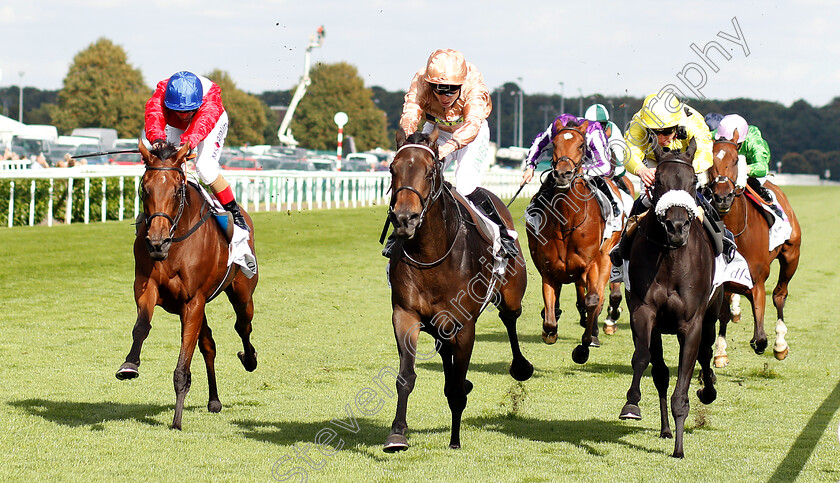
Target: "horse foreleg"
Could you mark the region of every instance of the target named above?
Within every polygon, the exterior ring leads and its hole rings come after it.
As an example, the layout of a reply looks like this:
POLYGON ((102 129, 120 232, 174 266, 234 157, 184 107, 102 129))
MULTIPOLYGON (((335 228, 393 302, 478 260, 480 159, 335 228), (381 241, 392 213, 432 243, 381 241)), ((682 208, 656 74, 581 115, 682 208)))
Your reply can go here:
POLYGON ((764 313, 765 315, 766 294, 764 280, 755 280, 751 292, 750 301, 752 306, 754 319, 754 334, 750 344, 756 354, 763 354, 766 348, 768 343, 764 327, 764 313))
POLYGON ((579 364, 585 363, 588 359, 590 346, 599 348, 600 344, 598 337, 598 318, 602 309, 603 291, 606 280, 603 280, 604 284, 602 286, 597 265, 593 264, 589 271, 585 274, 584 279, 577 285, 579 297, 582 294, 585 287, 585 295, 583 298, 583 305, 585 308, 585 328, 581 340, 581 344, 574 349, 572 355, 573 360, 579 364))
POLYGON ((654 324, 655 312, 646 306, 635 309, 631 308, 630 313, 631 328, 633 332, 634 352, 631 361, 633 372, 633 379, 626 395, 626 402, 618 418, 639 420, 643 418, 638 404, 641 396, 640 387, 640 382, 644 372, 649 364, 651 359, 650 345, 652 328, 654 324))
POLYGON ((740 308, 741 297, 739 294, 733 293, 729 295, 728 299, 730 304, 728 304, 732 322, 736 323, 740 322, 741 316, 741 306, 740 308))
POLYGON ((407 439, 405 435, 407 428, 406 418, 408 397, 413 390, 416 378, 415 364, 418 336, 423 324, 415 315, 407 313, 395 307, 392 318, 400 362, 399 374, 396 381, 397 401, 396 413, 392 425, 390 433, 383 448, 384 452, 394 452, 408 449, 407 439))
POLYGON ((208 411, 215 413, 220 412, 222 408, 217 391, 217 385, 214 364, 216 353, 215 341, 212 337, 212 332, 209 326, 205 315, 200 332, 199 347, 204 359, 207 372, 209 390, 208 411))
POLYGON ((158 289, 157 285, 147 280, 140 281, 136 279, 134 288, 137 311, 137 318, 132 333, 133 340, 131 348, 124 362, 118 370, 115 376, 120 380, 131 379, 139 376, 140 355, 143 344, 151 329, 151 320, 158 297, 158 289))
POLYGON ((679 458, 684 458, 683 439, 685 420, 689 412, 689 404, 688 391, 696 362, 698 358, 699 347, 702 335, 702 322, 699 315, 695 315, 692 319, 684 323, 688 328, 685 333, 678 332, 677 336, 680 344, 680 351, 678 373, 674 391, 671 398, 671 411, 675 424, 675 448, 672 457, 679 458))
POLYGON ((799 245, 785 245, 778 258, 780 265, 778 281, 776 286, 773 291, 773 302, 777 312, 776 335, 776 340, 774 346, 774 355, 779 360, 784 360, 787 356, 789 352, 789 347, 784 337, 787 333, 787 328, 784 322, 784 307, 788 293, 788 285, 794 274, 798 266, 799 258, 799 245))
POLYGON ((451 413, 452 419, 451 434, 449 448, 458 450, 461 446, 460 439, 460 427, 462 414, 467 402, 466 376, 473 348, 475 335, 473 324, 466 324, 456 336, 457 344, 453 345, 453 365, 451 373, 447 376, 446 385, 450 388, 447 398, 451 413))
POLYGON ((711 404, 716 398, 716 390, 714 386, 716 382, 716 377, 711 365, 711 361, 713 350, 713 346, 715 339, 715 323, 722 311, 722 307, 727 305, 729 298, 719 298, 713 302, 704 315, 702 332, 698 356, 698 360, 701 366, 701 380, 702 386, 696 393, 700 401, 704 404, 711 404))
POLYGON ((239 278, 245 275, 239 274, 232 284, 225 291, 231 304, 236 314, 235 329, 241 339, 243 346, 243 351, 236 353, 247 372, 251 372, 255 370, 257 366, 257 354, 253 346, 250 342, 250 335, 252 331, 252 323, 254 311, 254 307, 252 295, 254 288, 251 281, 240 282, 239 278))
POLYGON ((607 318, 605 319, 604 326, 604 333, 607 335, 612 335, 617 331, 616 323, 620 316, 622 310, 620 305, 622 300, 621 287, 621 282, 609 283, 610 289, 609 306, 607 318))
POLYGON ((557 323, 555 309, 556 304, 560 294, 560 286, 555 291, 555 287, 544 277, 542 283, 544 304, 543 317, 543 328, 542 335, 543 341, 547 344, 554 344, 557 339, 557 323))
POLYGON ((664 360, 661 334, 657 332, 651 335, 650 349, 652 366, 651 373, 658 395, 660 410, 660 420, 661 425, 660 438, 672 438, 673 436, 670 428, 668 407, 667 404, 667 392, 669 384, 670 372, 664 360))
POLYGON ((182 332, 181 337, 181 347, 177 364, 173 376, 173 380, 176 398, 175 412, 171 428, 180 430, 182 426, 182 416, 185 399, 191 385, 191 378, 190 365, 197 343, 204 319, 204 301, 193 300, 185 306, 181 315, 182 332))

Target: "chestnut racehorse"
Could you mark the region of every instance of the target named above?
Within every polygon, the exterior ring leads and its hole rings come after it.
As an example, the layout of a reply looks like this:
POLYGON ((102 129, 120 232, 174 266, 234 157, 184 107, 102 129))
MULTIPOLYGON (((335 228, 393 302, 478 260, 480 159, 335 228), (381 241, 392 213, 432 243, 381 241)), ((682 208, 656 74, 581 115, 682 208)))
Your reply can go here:
POLYGON ((684 457, 683 440, 684 423, 689 411, 688 391, 695 365, 699 359, 703 387, 697 391, 698 399, 707 405, 716 399, 715 376, 711 368, 712 348, 715 337, 715 323, 723 301, 721 288, 713 288, 715 255, 713 242, 699 218, 702 212, 695 202, 696 179, 692 162, 697 144, 692 139, 686 153, 663 152, 659 145, 655 144, 654 153, 658 162, 653 189, 651 213, 642 218, 632 239, 628 269, 629 285, 628 305, 635 349, 632 359, 633 379, 627 394, 627 401, 620 414, 620 419, 641 419, 640 402, 640 380, 648 365, 652 362, 652 377, 659 396, 661 427, 660 438, 672 438, 666 399, 670 375, 663 356, 662 334, 676 334, 680 347, 677 381, 671 399, 671 412, 674 418, 676 433, 674 457, 684 457))
MULTIPOLYGON (((542 336, 545 343, 552 344, 557 341, 557 319, 561 312, 557 306, 562 285, 575 283, 577 299, 576 305, 584 331, 580 344, 572 351, 572 359, 581 365, 588 360, 590 345, 599 346, 597 320, 602 308, 605 287, 609 279, 611 264, 608 254, 620 237, 620 232, 615 232, 608 239, 603 238, 606 224, 595 194, 597 188, 584 177, 583 166, 587 156, 586 133, 589 121, 578 124, 575 120, 561 116, 556 119, 551 175, 546 178, 537 194, 533 197, 529 212, 536 226, 528 225, 527 233, 531 257, 542 278, 542 291, 544 303, 542 336)), ((613 284, 610 300, 610 313, 617 315, 621 297, 620 284, 613 284)))
MULTIPOLYGON (((442 361, 445 380, 444 390, 451 412, 450 448, 459 448, 461 417, 472 385, 466 378, 475 338, 475 321, 488 303, 494 303, 507 330, 513 355, 510 374, 519 381, 527 380, 533 373, 533 367, 521 353, 516 332, 516 322, 522 311, 521 301, 525 292, 527 280, 524 258, 521 251, 515 259, 510 259, 502 274, 495 274, 493 264, 492 243, 481 235, 469 214, 456 198, 461 196, 443 179, 443 164, 437 154, 438 131, 436 127, 429 135, 418 132, 406 137, 401 129, 397 129, 396 142, 398 150, 391 165, 391 197, 389 215, 397 239, 390 259, 389 280, 392 292, 392 321, 398 349, 400 365, 396 386, 398 395, 396 414, 384 447, 385 452, 405 450, 408 446, 406 417, 408 398, 414 387, 417 343, 420 330, 431 334, 442 361)), ((513 229, 513 219, 502 201, 488 191, 489 196, 508 228, 513 229)))
MULTIPOLYGON (((256 353, 249 340, 254 307, 252 297, 259 276, 248 279, 235 264, 228 265, 228 242, 218 224, 211 220, 212 210, 196 187, 188 183, 184 169, 189 148, 187 144, 179 150, 170 144, 150 151, 140 142, 139 147, 145 166, 140 188, 144 211, 138 224, 134 245, 135 271, 134 293, 138 316, 133 331, 133 343, 124 363, 115 375, 119 380, 139 377, 140 354, 143 343, 151 328, 151 320, 156 304, 170 313, 179 315, 181 322, 181 347, 173 378, 176 396, 176 404, 172 428, 181 430, 184 401, 191 384, 190 364, 197 344, 204 358, 208 376, 209 394, 208 411, 219 412, 222 407, 218 397, 214 366, 216 348, 205 313, 205 304, 224 290, 236 314, 235 328, 241 338, 244 350, 238 354, 246 370, 253 371, 257 365, 256 353)), ((243 215, 251 228, 249 244, 254 250, 254 233, 250 217, 242 210, 243 215)))
MULTIPOLYGON (((713 144, 714 164, 710 171, 710 182, 707 192, 711 192, 711 202, 720 214, 726 226, 734 235, 738 250, 747 261, 753 283, 752 289, 729 281, 725 286, 728 301, 732 293, 746 296, 752 307, 754 319, 754 334, 750 344, 756 354, 762 354, 768 345, 764 324, 766 298, 765 283, 770 274, 770 267, 774 258, 780 262, 778 280, 773 292, 773 301, 777 314, 774 354, 779 361, 785 359, 790 349, 784 338, 788 330, 784 322, 783 310, 788 292, 788 285, 798 266, 801 242, 801 229, 795 214, 787 198, 778 186, 766 181, 764 185, 773 192, 791 224, 792 231, 789 239, 773 249, 769 250, 769 226, 762 209, 757 204, 762 199, 754 194, 748 195, 743 187, 737 187, 735 182, 738 178, 738 145, 728 140, 718 140, 713 144)), ((729 362, 726 351, 726 329, 736 307, 726 305, 722 310, 715 362, 716 367, 723 367, 729 362)))

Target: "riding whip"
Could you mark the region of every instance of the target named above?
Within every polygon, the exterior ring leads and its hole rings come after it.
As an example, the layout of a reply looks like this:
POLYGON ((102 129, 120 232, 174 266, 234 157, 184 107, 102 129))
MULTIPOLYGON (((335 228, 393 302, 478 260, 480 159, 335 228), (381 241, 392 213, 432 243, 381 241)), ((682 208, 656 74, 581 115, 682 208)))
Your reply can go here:
POLYGON ((524 187, 526 183, 524 181, 511 199, 507 204, 508 205, 505 206, 509 208, 510 206, 517 197, 524 187))
POLYGON ((100 152, 90 153, 72 156, 71 155, 71 159, 85 158, 104 155, 115 154, 130 153, 134 154, 136 153, 140 153, 139 149, 134 149, 132 150, 123 150, 100 152))

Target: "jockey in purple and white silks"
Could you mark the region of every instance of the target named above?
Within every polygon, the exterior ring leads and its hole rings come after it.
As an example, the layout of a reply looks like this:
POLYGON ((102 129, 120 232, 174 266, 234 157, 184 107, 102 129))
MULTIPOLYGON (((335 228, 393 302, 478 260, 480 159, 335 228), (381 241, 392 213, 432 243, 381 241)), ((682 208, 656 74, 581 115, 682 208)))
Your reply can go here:
MULTIPOLYGON (((606 195, 612 206, 613 216, 617 217, 621 214, 614 195, 607 185, 599 178, 612 176, 614 167, 610 161, 610 156, 606 134, 600 123, 596 122, 589 122, 586 132, 585 139, 587 147, 582 160, 582 171, 585 177, 594 181, 596 186, 606 195)), ((534 140, 526 157, 526 169, 523 175, 523 184, 531 181, 535 169, 538 163, 538 159, 543 152, 553 147, 553 139, 558 135, 557 120, 563 126, 567 126, 571 120, 577 125, 581 125, 586 119, 569 114, 561 114, 541 133, 534 140)))

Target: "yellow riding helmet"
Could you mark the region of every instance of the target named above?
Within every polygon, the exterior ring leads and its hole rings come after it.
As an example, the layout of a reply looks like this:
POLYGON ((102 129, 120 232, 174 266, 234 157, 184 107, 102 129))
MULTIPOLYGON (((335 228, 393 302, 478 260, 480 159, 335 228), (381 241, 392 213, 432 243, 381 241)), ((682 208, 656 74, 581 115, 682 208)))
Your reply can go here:
POLYGON ((660 93, 656 93, 647 96, 643 103, 642 109, 637 113, 637 117, 642 125, 649 129, 661 129, 680 125, 685 118, 684 105, 679 99, 672 95, 660 95, 660 93))
POLYGON ((462 53, 458 51, 450 49, 438 49, 431 54, 428 60, 424 80, 433 84, 456 85, 461 85, 465 83, 467 76, 467 65, 462 53))

